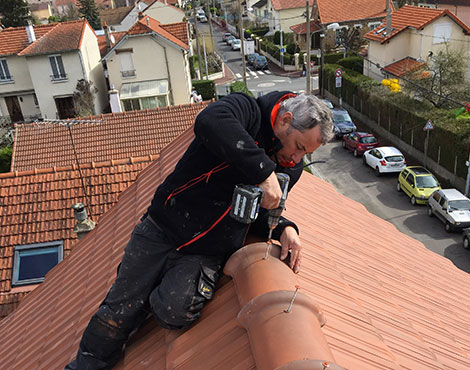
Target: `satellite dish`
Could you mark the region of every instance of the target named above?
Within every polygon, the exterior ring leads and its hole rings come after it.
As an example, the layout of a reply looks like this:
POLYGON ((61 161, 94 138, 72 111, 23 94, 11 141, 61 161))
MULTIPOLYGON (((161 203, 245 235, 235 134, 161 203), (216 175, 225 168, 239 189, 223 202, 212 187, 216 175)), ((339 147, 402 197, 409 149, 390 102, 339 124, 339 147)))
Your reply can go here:
POLYGON ((110 39, 113 44, 115 43, 115 39, 113 35, 110 35, 110 39))

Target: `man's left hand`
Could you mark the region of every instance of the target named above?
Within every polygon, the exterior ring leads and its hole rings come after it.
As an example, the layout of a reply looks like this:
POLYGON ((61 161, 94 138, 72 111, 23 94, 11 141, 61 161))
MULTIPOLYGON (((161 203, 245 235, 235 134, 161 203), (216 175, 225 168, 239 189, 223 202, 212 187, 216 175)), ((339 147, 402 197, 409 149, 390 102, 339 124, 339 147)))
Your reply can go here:
POLYGON ((295 229, 290 226, 286 226, 281 235, 280 240, 282 249, 280 259, 283 260, 287 257, 289 252, 291 253, 290 260, 290 268, 297 274, 300 270, 302 256, 301 255, 301 248, 302 250, 300 239, 295 229))

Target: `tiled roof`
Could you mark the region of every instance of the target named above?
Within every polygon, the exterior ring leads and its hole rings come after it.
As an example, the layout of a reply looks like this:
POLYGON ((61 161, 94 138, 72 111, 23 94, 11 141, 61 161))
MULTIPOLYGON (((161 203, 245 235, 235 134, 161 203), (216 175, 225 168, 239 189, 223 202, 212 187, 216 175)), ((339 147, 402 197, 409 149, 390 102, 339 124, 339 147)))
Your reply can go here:
MULTIPOLYGON (((29 45, 25 27, 11 27, 6 29, 0 29, 0 55, 12 55, 17 54, 29 45)), ((57 24, 47 24, 45 25, 40 25, 34 26, 35 35, 38 40, 44 35, 57 26, 57 24)))
POLYGON ((163 24, 159 25, 165 30, 187 45, 189 44, 187 22, 179 22, 177 23, 163 24))
POLYGON ((452 19, 459 25, 462 27, 466 34, 470 34, 470 30, 460 19, 447 9, 435 9, 420 7, 406 5, 393 13, 392 14, 392 30, 391 34, 387 36, 385 33, 385 21, 379 26, 365 35, 364 38, 382 43, 389 40, 401 32, 409 28, 421 30, 430 23, 443 16, 448 16, 452 19))
POLYGON ((114 42, 113 43, 110 39, 111 46, 110 44, 110 48, 107 47, 106 36, 104 35, 97 36, 99 49, 100 49, 100 53, 101 57, 104 57, 111 48, 115 45, 125 36, 126 32, 124 31, 122 32, 113 32, 109 34, 109 37, 113 37, 114 38, 114 42))
MULTIPOLYGON (((303 0, 271 0, 273 7, 273 9, 278 11, 281 10, 299 8, 305 8, 306 4, 307 3, 303 0)), ((309 0, 310 9, 313 4, 313 0, 309 0)))
POLYGON ((100 18, 102 23, 106 22, 109 26, 118 25, 122 22, 122 21, 129 13, 133 8, 133 6, 130 6, 126 7, 122 7, 111 9, 102 9, 99 11, 100 15, 100 18))
MULTIPOLYGON (((297 277, 301 293, 313 299, 323 312, 327 322, 321 329, 336 363, 350 370, 405 369, 470 369, 470 298, 468 291, 470 276, 453 265, 451 261, 426 249, 423 244, 401 233, 391 224, 369 213, 365 207, 340 194, 329 184, 305 172, 289 196, 286 215, 299 224, 304 252, 302 270, 297 277)), ((189 143, 192 135, 189 131, 162 151, 160 159, 145 169, 134 183, 120 197, 118 203, 102 216, 97 227, 74 247, 73 252, 46 276, 46 281, 28 295, 14 312, 0 323, 0 354, 3 369, 60 369, 74 357, 83 331, 114 279, 117 267, 132 229, 150 202, 155 188, 169 173, 189 143)), ((201 319, 185 332, 160 329, 150 319, 127 346, 123 358, 114 369, 160 369, 205 370, 209 369, 244 370, 257 368, 249 337, 237 320, 241 306, 232 280, 225 282, 202 313, 201 319)), ((293 322, 293 326, 302 326, 305 322, 293 322)), ((265 286, 269 281, 257 281, 265 286)), ((292 310, 300 303, 295 300, 292 310)))
POLYGON ((78 21, 74 21, 57 23, 56 26, 43 36, 21 51, 18 55, 25 56, 68 51, 76 50, 80 49, 83 35, 85 28, 89 23, 85 20, 80 20, 78 21))
MULTIPOLYGON (((297 24, 290 27, 290 28, 294 33, 299 35, 306 34, 306 30, 307 28, 305 22, 303 23, 297 24)), ((310 32, 312 32, 320 30, 321 28, 317 21, 310 21, 310 32)))
POLYGON ((260 0, 258 1, 251 6, 254 8, 261 8, 267 4, 267 0, 260 0))
POLYGON ((14 246, 60 240, 64 241, 64 254, 68 255, 72 245, 78 240, 72 231, 75 223, 71 205, 80 202, 87 204, 94 221, 99 221, 101 216, 116 202, 120 193, 133 183, 139 173, 159 156, 146 156, 148 157, 135 158, 82 165, 81 170, 87 189, 87 196, 85 198, 79 171, 76 166, 0 174, 0 319, 12 311, 19 301, 28 291, 32 290, 35 286, 22 286, 20 292, 11 286, 11 277, 13 264, 14 246))
POLYGON ((356 0, 352 1, 348 0, 317 0, 319 14, 320 16, 320 23, 325 24, 336 22, 341 22, 359 20, 363 20, 382 17, 386 15, 385 2, 384 0, 356 0))
POLYGON ((408 73, 416 70, 426 65, 424 62, 417 61, 416 59, 410 57, 406 57, 383 68, 383 70, 396 76, 400 77, 408 73))
MULTIPOLYGON (((187 36, 186 37, 186 43, 167 30, 160 22, 149 16, 145 16, 136 23, 136 24, 129 29, 128 34, 131 35, 147 34, 153 32, 170 41, 184 49, 188 49, 187 36)), ((182 34, 181 29, 182 25, 178 27, 175 23, 170 25, 170 29, 176 32, 180 35, 182 34)))
MULTIPOLYGON (((194 124, 194 119, 198 112, 210 103, 207 102, 138 111, 102 115, 97 117, 103 121, 99 124, 79 124, 71 127, 74 141, 80 163, 102 162, 111 159, 115 160, 132 157, 139 157, 151 154, 159 154, 161 149, 194 124)), ((45 168, 65 166, 75 163, 75 158, 68 129, 63 126, 48 124, 27 124, 16 126, 15 139, 11 171, 17 171, 32 170, 36 168, 45 168)))

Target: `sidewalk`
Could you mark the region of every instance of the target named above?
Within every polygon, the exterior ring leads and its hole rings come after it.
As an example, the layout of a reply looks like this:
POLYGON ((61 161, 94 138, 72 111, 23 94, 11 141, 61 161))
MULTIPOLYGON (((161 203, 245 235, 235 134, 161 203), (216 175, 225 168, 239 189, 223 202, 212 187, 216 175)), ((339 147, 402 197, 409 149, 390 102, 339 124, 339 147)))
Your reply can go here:
POLYGON ((235 80, 235 76, 228 66, 224 63, 224 72, 225 76, 221 78, 214 80, 215 85, 222 85, 226 84, 235 80))

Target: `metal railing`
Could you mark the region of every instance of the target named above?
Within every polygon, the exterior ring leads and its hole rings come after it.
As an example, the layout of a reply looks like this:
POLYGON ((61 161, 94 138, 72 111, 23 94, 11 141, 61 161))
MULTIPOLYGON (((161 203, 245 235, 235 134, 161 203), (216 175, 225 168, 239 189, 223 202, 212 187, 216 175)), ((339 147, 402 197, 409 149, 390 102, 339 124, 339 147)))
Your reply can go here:
POLYGON ((56 74, 50 75, 51 81, 60 81, 67 80, 68 78, 66 73, 62 74, 60 74, 54 75, 56 74))

